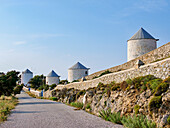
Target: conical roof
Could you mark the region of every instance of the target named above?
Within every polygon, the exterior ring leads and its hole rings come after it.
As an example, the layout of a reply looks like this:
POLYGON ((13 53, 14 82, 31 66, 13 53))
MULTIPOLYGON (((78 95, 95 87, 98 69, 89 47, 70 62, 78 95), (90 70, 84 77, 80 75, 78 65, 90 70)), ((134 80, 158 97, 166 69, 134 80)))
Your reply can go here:
POLYGON ((159 40, 157 39, 156 39, 152 36, 146 31, 142 28, 140 28, 138 32, 133 35, 130 39, 131 40, 144 39, 152 39, 159 40))
POLYGON ((46 76, 49 77, 59 77, 61 76, 57 75, 53 70, 46 76))
POLYGON ((69 68, 70 69, 90 69, 88 68, 87 68, 79 62, 76 63, 76 64, 69 68))
POLYGON ((25 69, 27 70, 23 71, 23 73, 31 73, 32 75, 32 73, 29 69, 25 69))

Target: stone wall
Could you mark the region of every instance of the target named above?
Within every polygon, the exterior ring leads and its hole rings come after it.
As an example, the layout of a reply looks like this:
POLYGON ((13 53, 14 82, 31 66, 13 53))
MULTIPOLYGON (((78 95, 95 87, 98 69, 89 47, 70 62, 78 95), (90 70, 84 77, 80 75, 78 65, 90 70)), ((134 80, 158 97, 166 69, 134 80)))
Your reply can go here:
MULTIPOLYGON (((31 93, 39 97, 41 97, 41 92, 37 91, 35 91, 35 90, 31 88, 30 90, 31 93)), ((26 93, 27 92, 29 91, 29 88, 25 87, 23 87, 23 89, 26 93)))
POLYGON ((170 57, 170 42, 154 50, 139 57, 137 57, 137 58, 127 62, 121 65, 116 66, 108 69, 97 72, 87 76, 86 77, 87 80, 93 79, 96 76, 98 76, 105 71, 108 70, 112 72, 116 72, 128 69, 133 68, 137 60, 142 60, 145 64, 145 65, 153 62, 159 60, 157 59, 162 59, 170 57))
POLYGON ((170 76, 170 58, 168 58, 161 61, 156 62, 146 65, 144 65, 137 69, 135 68, 128 69, 126 70, 113 73, 108 74, 95 79, 82 82, 78 82, 72 83, 65 85, 58 85, 56 89, 71 88, 77 89, 81 90, 90 88, 95 87, 97 87, 98 83, 101 82, 105 84, 108 84, 114 81, 118 83, 123 81, 129 78, 135 78, 135 77, 148 75, 150 74, 162 79, 164 79, 170 76))

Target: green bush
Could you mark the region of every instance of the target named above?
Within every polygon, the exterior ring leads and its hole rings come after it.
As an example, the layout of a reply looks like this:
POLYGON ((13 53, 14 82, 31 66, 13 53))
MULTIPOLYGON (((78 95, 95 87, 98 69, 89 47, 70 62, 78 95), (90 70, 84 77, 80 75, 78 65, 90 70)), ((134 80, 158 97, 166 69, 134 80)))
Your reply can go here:
POLYGON ((77 102, 71 102, 70 105, 74 107, 76 107, 82 109, 83 107, 83 103, 77 102))
POLYGON ((43 90, 43 88, 46 92, 49 88, 49 85, 45 84, 41 85, 38 89, 39 90, 43 90))
POLYGON ((140 106, 139 105, 135 105, 134 108, 135 114, 138 114, 139 112, 140 106))
POLYGON ((140 89, 140 88, 142 85, 146 85, 148 81, 149 82, 151 80, 156 79, 156 77, 152 75, 145 75, 147 76, 142 76, 134 78, 133 81, 134 84, 136 89, 140 89))
POLYGON ((111 87, 111 90, 114 91, 115 91, 120 89, 120 85, 117 84, 117 85, 111 87))
POLYGON ((123 124, 121 122, 122 118, 120 114, 121 113, 111 113, 111 109, 107 109, 109 110, 104 111, 106 110, 101 110, 99 113, 99 117, 100 117, 108 121, 110 121, 114 123, 121 124, 123 124))
POLYGON ((99 77, 98 76, 95 76, 91 79, 95 79, 99 77))
POLYGON ((85 95, 86 91, 84 90, 80 90, 82 91, 77 92, 76 97, 77 100, 81 95, 85 95))
POLYGON ((111 113, 111 109, 107 109, 109 110, 104 111, 106 110, 101 110, 99 113, 99 117, 103 118, 105 120, 109 121, 109 116, 111 113))
POLYGON ((87 109, 91 109, 90 103, 87 103, 86 108, 87 109))
POLYGON ((146 90, 147 90, 147 88, 144 84, 141 88, 141 90, 142 92, 146 90))
POLYGON ((23 87, 23 83, 22 85, 17 85, 14 89, 14 95, 19 94, 20 94, 21 91, 23 87))
POLYGON ((170 114, 167 119, 168 124, 170 125, 170 114))
POLYGON ((75 82, 79 82, 79 80, 73 80, 72 83, 75 82))
POLYGON ((149 103, 149 110, 152 111, 156 109, 156 111, 158 107, 159 109, 162 103, 162 97, 160 96, 156 96, 152 98, 149 103))
POLYGON ((117 124, 122 124, 121 120, 122 120, 121 114, 119 112, 117 113, 111 113, 108 118, 109 120, 110 121, 117 124))
POLYGON ((126 81, 128 85, 133 85, 133 83, 132 79, 128 78, 126 81))
POLYGON ((58 99, 57 97, 51 97, 48 99, 55 101, 59 100, 58 99))
POLYGON ((161 95, 162 93, 166 92, 169 87, 169 84, 164 82, 163 82, 159 85, 157 86, 159 87, 157 87, 154 95, 157 96, 161 95))
POLYGON ((51 91, 52 90, 58 85, 55 84, 53 84, 48 87, 51 87, 51 91))
POLYGON ((125 117, 125 115, 121 121, 124 126, 128 128, 156 128, 156 123, 153 122, 149 120, 143 115, 137 115, 139 116, 134 115, 133 117, 129 116, 125 117))
POLYGON ((58 83, 64 85, 65 83, 69 83, 67 79, 66 80, 62 80, 58 83))
POLYGON ((112 73, 112 71, 111 73, 109 70, 105 71, 98 76, 100 77, 107 74, 112 73))
POLYGON ((152 79, 154 80, 150 80, 147 84, 147 87, 151 89, 151 91, 152 89, 154 93, 157 87, 162 81, 162 79, 152 79))
POLYGON ((124 91, 125 91, 128 86, 127 82, 125 81, 123 81, 120 85, 121 90, 124 91))

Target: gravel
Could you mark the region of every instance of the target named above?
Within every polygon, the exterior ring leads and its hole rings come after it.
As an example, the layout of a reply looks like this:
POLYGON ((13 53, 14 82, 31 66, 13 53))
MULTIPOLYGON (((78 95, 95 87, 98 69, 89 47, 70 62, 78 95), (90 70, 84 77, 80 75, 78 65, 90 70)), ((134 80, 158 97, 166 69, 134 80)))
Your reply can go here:
POLYGON ((61 103, 43 99, 39 99, 33 98, 29 96, 24 92, 20 92, 22 93, 16 96, 19 98, 19 103, 8 118, 8 120, 4 122, 0 125, 0 128, 123 128, 123 126, 111 123, 91 114, 88 113, 82 110, 74 110, 74 108, 61 103))

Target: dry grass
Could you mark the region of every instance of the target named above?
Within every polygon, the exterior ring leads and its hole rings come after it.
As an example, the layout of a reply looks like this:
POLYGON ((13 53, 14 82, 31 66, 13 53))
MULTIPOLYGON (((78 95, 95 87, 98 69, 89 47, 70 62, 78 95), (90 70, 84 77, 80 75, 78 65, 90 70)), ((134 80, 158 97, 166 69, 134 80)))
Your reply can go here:
POLYGON ((17 98, 11 96, 7 97, 5 96, 1 96, 0 99, 0 122, 7 120, 7 117, 9 113, 10 115, 10 110, 14 109, 18 102, 17 98))

